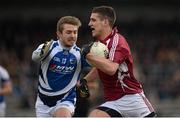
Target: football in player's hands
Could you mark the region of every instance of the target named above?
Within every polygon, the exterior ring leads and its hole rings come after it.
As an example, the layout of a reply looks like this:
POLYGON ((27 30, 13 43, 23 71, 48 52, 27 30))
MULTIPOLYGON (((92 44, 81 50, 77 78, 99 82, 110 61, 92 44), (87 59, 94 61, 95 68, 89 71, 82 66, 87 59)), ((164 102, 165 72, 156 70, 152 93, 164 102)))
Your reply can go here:
POLYGON ((92 46, 91 47, 90 52, 94 55, 107 58, 108 56, 109 51, 106 45, 98 41, 99 42, 94 42, 92 46))
POLYGON ((84 45, 81 49, 81 54, 85 59, 86 57, 86 55, 90 52, 94 55, 107 58, 108 56, 109 51, 106 45, 98 41, 99 42, 92 42, 89 44, 84 45))

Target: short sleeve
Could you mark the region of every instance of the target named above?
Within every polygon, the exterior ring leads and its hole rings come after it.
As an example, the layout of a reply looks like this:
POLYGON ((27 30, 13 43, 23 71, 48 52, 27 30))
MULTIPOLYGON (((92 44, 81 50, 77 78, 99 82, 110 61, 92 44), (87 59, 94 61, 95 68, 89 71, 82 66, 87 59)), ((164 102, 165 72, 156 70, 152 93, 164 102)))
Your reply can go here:
POLYGON ((130 53, 129 52, 126 48, 121 47, 117 47, 114 54, 113 59, 112 61, 120 64, 128 58, 130 53))
POLYGON ((0 66, 0 78, 4 81, 10 80, 9 79, 10 77, 8 72, 7 71, 7 70, 0 66))

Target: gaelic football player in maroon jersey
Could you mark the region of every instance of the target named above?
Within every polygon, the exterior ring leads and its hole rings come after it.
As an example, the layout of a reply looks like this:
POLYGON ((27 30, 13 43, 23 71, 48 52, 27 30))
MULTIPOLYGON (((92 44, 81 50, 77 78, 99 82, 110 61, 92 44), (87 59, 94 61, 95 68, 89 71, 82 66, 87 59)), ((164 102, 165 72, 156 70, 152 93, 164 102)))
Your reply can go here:
POLYGON ((98 57, 89 52, 91 46, 83 46, 81 54, 88 60, 94 68, 87 74, 84 79, 89 80, 95 78, 99 78, 103 84, 104 95, 106 102, 102 104, 92 111, 89 115, 91 117, 147 117, 154 117, 155 113, 153 108, 151 104, 146 97, 144 93, 141 85, 138 80, 134 77, 133 70, 133 58, 128 44, 126 40, 118 31, 114 25, 116 18, 116 14, 113 8, 108 6, 101 6, 97 7, 94 7, 91 14, 89 24, 88 24, 92 30, 92 36, 98 41, 105 44, 109 50, 108 58, 98 57))

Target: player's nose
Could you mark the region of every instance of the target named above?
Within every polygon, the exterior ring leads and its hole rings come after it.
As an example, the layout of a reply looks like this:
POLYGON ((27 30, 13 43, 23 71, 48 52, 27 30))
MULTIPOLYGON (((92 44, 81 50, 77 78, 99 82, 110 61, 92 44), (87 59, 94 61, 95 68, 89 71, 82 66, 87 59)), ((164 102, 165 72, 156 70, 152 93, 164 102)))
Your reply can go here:
POLYGON ((91 20, 88 24, 88 26, 92 26, 91 20))
POLYGON ((75 33, 71 33, 71 37, 75 38, 74 37, 77 35, 75 33))

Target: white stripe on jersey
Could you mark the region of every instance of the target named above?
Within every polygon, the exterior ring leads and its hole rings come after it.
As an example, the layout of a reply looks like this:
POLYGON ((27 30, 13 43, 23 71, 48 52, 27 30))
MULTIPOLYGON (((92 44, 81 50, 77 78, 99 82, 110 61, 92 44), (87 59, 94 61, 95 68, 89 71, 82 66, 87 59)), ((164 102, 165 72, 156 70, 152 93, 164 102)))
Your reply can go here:
MULTIPOLYGON (((77 67, 73 76, 70 82, 70 83, 67 84, 66 87, 58 91, 54 92, 50 92, 43 90, 39 85, 38 87, 39 91, 43 94, 49 96, 53 96, 62 94, 67 92, 75 86, 77 82, 78 77, 80 73, 81 67, 80 54, 81 53, 72 47, 69 52, 69 53, 73 54, 76 58, 77 63, 77 67)), ((39 84, 44 88, 48 90, 52 90, 52 89, 48 83, 47 72, 49 64, 53 57, 59 52, 63 51, 63 47, 58 42, 59 45, 53 48, 50 54, 41 64, 42 73, 44 78, 44 81, 42 79, 40 75, 39 78, 39 84), (44 82, 45 81, 45 84, 44 82)), ((54 41, 52 45, 55 43, 57 43, 57 41, 54 41)))
POLYGON ((109 54, 109 58, 112 62, 113 61, 116 48, 118 44, 119 38, 118 34, 116 33, 113 39, 112 47, 109 54))

